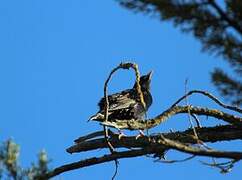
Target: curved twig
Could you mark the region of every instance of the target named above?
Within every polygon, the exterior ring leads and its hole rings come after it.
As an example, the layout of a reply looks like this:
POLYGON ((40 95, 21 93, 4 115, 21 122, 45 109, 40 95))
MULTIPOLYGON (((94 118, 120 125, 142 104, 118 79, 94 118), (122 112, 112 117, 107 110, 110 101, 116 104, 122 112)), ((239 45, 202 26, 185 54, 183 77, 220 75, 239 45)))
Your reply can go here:
POLYGON ((164 159, 166 160, 158 159, 153 162, 169 163, 170 164, 175 163, 179 163, 188 161, 196 157, 196 155, 192 155, 188 157, 183 159, 175 160, 168 160, 164 159))
MULTIPOLYGON (((112 70, 104 84, 104 91, 105 105, 104 118, 104 122, 106 123, 108 122, 108 118, 109 104, 108 95, 107 91, 108 83, 110 80, 112 76, 117 70, 123 68, 121 69, 126 69, 133 68, 135 72, 136 76, 136 82, 137 86, 136 86, 138 94, 140 98, 140 100, 144 108, 145 108, 146 105, 144 99, 143 94, 141 90, 140 83, 140 74, 138 69, 138 65, 133 63, 122 63, 120 64, 112 70)), ((108 137, 108 130, 105 124, 103 124, 103 127, 105 139, 111 153, 114 153, 114 149, 111 143, 109 142, 108 137)), ((115 163, 115 172, 112 178, 113 179, 114 179, 117 173, 118 166, 118 162, 116 158, 115 163)))
POLYGON ((235 111, 241 113, 242 113, 242 109, 238 108, 239 107, 227 105, 223 103, 217 98, 213 95, 212 94, 205 91, 197 90, 193 90, 191 91, 190 91, 186 94, 177 100, 171 107, 171 108, 175 106, 179 103, 184 99, 189 96, 196 93, 197 94, 201 94, 208 97, 214 101, 216 103, 224 108, 235 111))

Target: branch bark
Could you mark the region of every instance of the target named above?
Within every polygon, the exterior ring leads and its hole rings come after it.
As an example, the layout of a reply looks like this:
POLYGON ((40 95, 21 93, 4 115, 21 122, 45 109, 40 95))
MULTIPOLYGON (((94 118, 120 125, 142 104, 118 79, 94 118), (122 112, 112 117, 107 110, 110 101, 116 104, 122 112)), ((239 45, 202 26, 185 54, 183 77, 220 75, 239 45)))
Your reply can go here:
POLYGON ((128 158, 130 158, 144 155, 153 153, 153 151, 148 149, 143 149, 141 150, 135 150, 125 151, 117 153, 114 153, 106 155, 99 157, 95 157, 84 160, 79 161, 61 166, 56 168, 52 171, 42 177, 42 179, 47 179, 58 175, 65 172, 73 170, 90 166, 103 163, 108 162, 119 159, 128 158))
MULTIPOLYGON (((115 161, 116 169, 114 176, 115 177, 117 170, 117 165, 118 159, 129 158, 151 154, 155 157, 162 158, 165 152, 172 149, 191 154, 201 156, 206 156, 220 158, 227 158, 237 160, 235 161, 242 159, 242 152, 234 152, 220 151, 212 149, 204 149, 192 146, 192 145, 207 142, 213 142, 240 139, 242 138, 242 118, 237 116, 220 111, 221 110, 189 106, 177 106, 177 104, 190 95, 194 93, 199 93, 208 97, 224 108, 232 110, 241 113, 241 109, 226 105, 221 102, 211 94, 201 91, 191 91, 183 96, 168 109, 153 119, 145 120, 116 120, 108 121, 108 110, 109 106, 107 90, 107 85, 113 73, 120 68, 127 69, 134 68, 136 73, 137 83, 139 80, 139 73, 136 66, 130 66, 135 64, 125 63, 121 64, 112 71, 105 83, 104 90, 104 94, 106 101, 106 105, 104 119, 100 120, 102 125, 104 126, 104 131, 99 131, 86 135, 75 140, 76 144, 70 147, 66 150, 69 153, 76 153, 100 149, 101 148, 109 148, 110 153, 99 157, 93 157, 72 163, 66 164, 56 168, 40 177, 40 179, 48 179, 65 172, 94 165, 112 161, 115 161), (139 138, 132 136, 119 138, 119 135, 115 134, 107 129, 106 126, 113 127, 119 129, 140 130, 149 129, 158 125, 172 116, 183 113, 210 116, 224 121, 230 124, 229 125, 201 128, 199 127, 181 132, 160 133, 154 135, 141 137, 139 138), (116 152, 113 148, 128 148, 128 150, 120 152, 116 152), (194 130, 196 133, 196 138, 194 135, 194 130)), ((140 98, 141 102, 144 102, 142 92, 140 92, 140 98)), ((138 92, 141 91, 139 86, 138 92)))
POLYGON ((228 158, 236 160, 242 159, 242 152, 231 151, 227 152, 228 151, 222 151, 211 149, 203 149, 196 147, 194 147, 180 143, 176 141, 171 140, 164 138, 162 138, 162 144, 167 146, 168 147, 172 149, 175 149, 182 152, 188 153, 194 155, 205 156, 209 157, 222 158, 228 158))
MULTIPOLYGON (((225 125, 223 126, 196 128, 196 131, 200 140, 204 142, 209 142, 214 143, 220 141, 226 141, 238 139, 242 139, 242 128, 232 125, 225 125)), ((148 136, 141 137, 137 139, 135 136, 122 137, 121 139, 118 139, 118 135, 113 134, 110 139, 110 143, 116 148, 141 148, 152 147, 154 144, 153 140, 157 141, 162 140, 159 132, 159 134, 148 136)), ((99 138, 95 139, 90 139, 90 140, 78 143, 70 147, 66 151, 69 153, 76 153, 88 151, 103 148, 107 148, 104 138, 99 138)), ((182 132, 161 133, 161 135, 168 139, 177 141, 183 143, 196 144, 198 140, 194 138, 193 131, 194 130, 190 129, 182 132)))
MULTIPOLYGON (((72 163, 61 166, 56 168, 52 171, 47 174, 43 175, 42 179, 47 179, 68 171, 86 167, 111 161, 124 158, 129 158, 152 154, 156 157, 170 149, 175 149, 187 153, 203 156, 222 158, 242 159, 242 152, 232 152, 209 150, 204 150, 197 148, 191 147, 186 144, 196 144, 197 140, 193 137, 193 133, 192 129, 181 132, 167 133, 158 134, 148 137, 149 136, 142 137, 136 140, 134 136, 128 137, 124 137, 120 140, 118 139, 118 135, 113 134, 110 141, 114 147, 119 148, 123 147, 128 148, 137 148, 139 149, 125 151, 121 152, 116 152, 99 157, 94 157, 72 163)), ((204 128, 197 128, 196 130, 198 134, 199 139, 205 142, 213 142, 230 140, 241 139, 242 137, 242 129, 236 126, 232 125, 225 125, 223 126, 212 127, 204 128)), ((102 148, 108 148, 104 138, 100 138, 98 139, 93 139, 87 141, 83 141, 67 149, 67 152, 72 153, 82 152, 102 148)), ((94 137, 93 134, 92 132, 92 138, 94 137)), ((99 134, 96 133, 98 138, 99 134)), ((83 139, 82 137, 78 139, 83 139)))
POLYGON ((220 111, 216 109, 211 109, 198 107, 188 106, 174 106, 163 112, 163 113, 152 119, 146 120, 118 120, 111 122, 103 122, 100 124, 119 129, 137 130, 141 129, 143 130, 152 128, 158 125, 174 115, 184 113, 188 113, 189 110, 191 114, 203 115, 213 117, 224 121, 228 123, 233 124, 238 126, 242 126, 242 118, 241 118, 237 116, 233 115, 220 111))

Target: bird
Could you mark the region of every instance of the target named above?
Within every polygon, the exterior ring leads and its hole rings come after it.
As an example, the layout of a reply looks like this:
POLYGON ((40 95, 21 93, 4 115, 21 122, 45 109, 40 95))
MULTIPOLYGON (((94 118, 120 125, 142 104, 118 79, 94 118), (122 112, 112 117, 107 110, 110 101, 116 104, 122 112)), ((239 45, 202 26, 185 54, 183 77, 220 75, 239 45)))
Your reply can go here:
MULTIPOLYGON (((154 71, 150 71, 149 73, 140 77, 140 81, 139 82, 141 90, 142 91, 145 104, 145 107, 142 103, 140 99, 139 93, 137 91, 137 81, 133 86, 133 88, 125 90, 122 91, 108 96, 109 106, 108 113, 109 111, 108 117, 108 121, 113 122, 116 120, 136 120, 140 119, 144 120, 145 118, 146 113, 151 105, 153 100, 152 97, 150 90, 151 79, 153 72, 154 71)), ((104 121, 105 105, 105 97, 102 97, 98 104, 99 108, 99 110, 95 115, 91 116, 89 120, 102 121, 104 121)), ((140 131, 140 135, 144 135, 142 131, 140 131)))

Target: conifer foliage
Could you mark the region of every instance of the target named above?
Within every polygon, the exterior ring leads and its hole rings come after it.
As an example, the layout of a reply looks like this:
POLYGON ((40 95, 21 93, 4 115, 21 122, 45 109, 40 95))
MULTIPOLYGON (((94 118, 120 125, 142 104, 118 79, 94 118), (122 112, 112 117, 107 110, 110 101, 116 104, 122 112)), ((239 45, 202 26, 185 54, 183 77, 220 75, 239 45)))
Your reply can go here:
POLYGON ((158 15, 162 21, 171 21, 175 26, 180 28, 184 32, 190 33, 202 43, 202 50, 212 54, 221 56, 229 65, 232 70, 230 73, 217 67, 211 74, 211 79, 213 83, 217 88, 222 96, 233 104, 240 105, 242 104, 242 84, 241 80, 242 74, 242 0, 226 0, 222 1, 210 0, 116 0, 124 7, 130 9, 136 12, 142 12, 148 14, 152 13, 158 15))

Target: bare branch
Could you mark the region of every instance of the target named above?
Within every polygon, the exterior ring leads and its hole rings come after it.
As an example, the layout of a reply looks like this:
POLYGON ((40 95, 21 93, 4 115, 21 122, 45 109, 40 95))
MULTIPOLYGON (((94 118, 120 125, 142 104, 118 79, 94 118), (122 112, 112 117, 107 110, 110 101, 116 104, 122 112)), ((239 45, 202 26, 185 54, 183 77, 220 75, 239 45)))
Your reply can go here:
MULTIPOLYGON (((74 141, 77 143, 66 150, 69 153, 75 153, 96 150, 102 148, 109 148, 110 153, 99 157, 94 157, 68 164, 58 167, 41 177, 43 179, 47 179, 68 171, 81 168, 112 161, 115 161, 115 172, 112 178, 113 180, 117 174, 118 166, 118 159, 129 158, 146 155, 146 156, 151 155, 154 157, 161 157, 164 153, 166 151, 173 149, 186 153, 192 154, 192 156, 180 161, 188 160, 196 156, 203 156, 219 158, 225 158, 232 159, 232 162, 236 162, 242 159, 242 152, 226 151, 221 151, 208 148, 206 149, 193 146, 201 143, 199 142, 209 142, 213 143, 219 141, 233 140, 242 138, 242 118, 231 114, 226 113, 216 109, 211 109, 191 106, 187 104, 186 106, 177 106, 184 98, 187 102, 187 97, 195 93, 202 94, 208 97, 221 106, 227 109, 242 113, 242 110, 237 107, 231 106, 224 104, 208 92, 196 90, 189 92, 179 99, 168 109, 153 119, 143 120, 118 120, 110 122, 108 120, 109 103, 107 89, 108 83, 114 73, 119 69, 125 69, 134 68, 136 76, 137 90, 140 100, 144 107, 146 106, 139 82, 140 75, 136 64, 130 63, 122 63, 112 70, 105 82, 104 88, 105 106, 104 119, 100 120, 104 128, 104 131, 99 131, 80 137, 74 141), (140 130, 149 129, 158 125, 172 116, 180 113, 187 113, 193 117, 199 125, 199 121, 196 115, 203 115, 213 117, 222 120, 232 125, 216 126, 214 127, 194 128, 192 124, 192 129, 181 132, 161 133, 149 136, 140 137, 138 140, 136 136, 123 137, 120 139, 118 135, 107 129, 107 126, 119 129, 140 130), (114 151, 114 148, 127 148, 130 150, 119 152, 114 151)), ((169 161, 173 163, 177 161, 169 161)), ((190 121, 192 123, 191 118, 190 121)))
POLYGON ((104 136, 104 132, 102 131, 98 131, 93 133, 77 138, 79 139, 74 140, 75 143, 78 143, 83 142, 90 139, 100 136, 104 136))
MULTIPOLYGON (((90 166, 124 158, 129 158, 151 154, 158 154, 162 153, 167 150, 172 148, 184 152, 202 156, 207 156, 227 158, 238 159, 242 159, 242 153, 238 152, 229 152, 209 150, 205 150, 188 146, 184 144, 188 144, 197 143, 195 139, 190 137, 194 134, 192 130, 188 130, 183 132, 169 133, 165 133, 149 137, 142 137, 138 140, 133 137, 124 137, 120 140, 118 140, 118 137, 112 137, 110 141, 115 147, 120 147, 139 148, 139 149, 120 152, 116 152, 106 155, 99 157, 95 157, 64 165, 57 168, 45 175, 44 177, 50 178, 67 171, 90 166), (176 140, 175 144, 174 144, 172 139, 176 140), (163 135, 166 139, 164 142, 163 135), (169 139, 167 142, 167 137, 169 139)), ((217 141, 238 139, 242 138, 242 129, 235 126, 227 125, 226 126, 222 126, 207 128, 197 128, 197 132, 201 140, 205 142, 213 142, 217 141), (217 134, 213 134, 216 130, 217 134)), ((79 152, 83 151, 96 149, 101 148, 108 148, 104 138, 100 139, 92 140, 74 145, 80 147, 79 152)), ((72 147, 66 151, 74 153, 74 148, 72 147)))
MULTIPOLYGON (((117 70, 123 68, 121 69, 126 69, 133 68, 135 72, 136 76, 136 84, 137 84, 136 88, 141 102, 144 108, 145 108, 146 105, 144 100, 143 93, 141 90, 140 81, 140 74, 138 69, 138 65, 133 63, 120 63, 119 65, 112 70, 104 84, 104 90, 105 106, 104 117, 104 121, 105 123, 108 122, 109 107, 108 92, 107 87, 108 89, 108 83, 110 80, 112 76, 117 70)), ((114 149, 108 138, 108 130, 105 124, 103 124, 104 136, 107 144, 111 153, 115 152, 114 151, 114 149)), ((115 172, 112 178, 114 180, 117 173, 118 167, 118 162, 116 158, 115 160, 115 172)))
POLYGON ((211 149, 207 150, 195 147, 190 146, 183 143, 165 138, 161 136, 162 140, 161 143, 169 147, 170 148, 175 149, 182 152, 189 153, 195 155, 204 156, 220 158, 227 158, 234 159, 239 160, 237 159, 242 159, 242 152, 230 151, 222 151, 211 149))
POLYGON ((200 162, 205 165, 212 167, 217 168, 219 169, 221 173, 227 173, 231 171, 235 163, 239 161, 234 159, 226 162, 220 163, 218 163, 214 160, 216 159, 213 159, 213 163, 208 163, 201 161, 200 162))
POLYGON ((167 159, 163 160, 161 159, 155 160, 155 162, 168 163, 178 163, 188 161, 196 157, 196 155, 192 155, 188 157, 180 160, 165 160, 167 159))
POLYGON ((195 114, 191 114, 191 115, 195 121, 196 122, 196 126, 200 128, 202 127, 202 126, 199 119, 198 118, 195 114))
POLYGON ((115 160, 124 158, 128 158, 140 156, 154 153, 154 150, 150 149, 142 149, 140 150, 132 150, 120 152, 117 152, 106 155, 99 157, 95 157, 68 164, 55 168, 54 170, 43 176, 43 179, 47 179, 55 176, 65 172, 77 169, 94 165, 112 161, 115 160))
POLYGON ((193 94, 201 94, 208 97, 216 103, 222 107, 227 109, 232 110, 237 112, 242 113, 242 109, 238 108, 239 107, 227 105, 223 103, 217 98, 213 95, 212 94, 205 91, 197 90, 193 90, 191 91, 190 91, 186 94, 177 100, 171 107, 173 107, 177 105, 179 103, 184 99, 189 96, 193 94))
MULTIPOLYGON (((223 126, 196 128, 196 131, 198 135, 200 140, 204 142, 209 142, 214 143, 214 142, 231 140, 240 139, 242 138, 242 128, 236 127, 238 126, 229 125, 225 125, 223 126)), ((157 134, 155 135, 147 136, 138 138, 137 140, 135 136, 122 137, 119 141, 118 136, 119 135, 113 135, 110 139, 110 141, 115 148, 141 148, 152 147, 153 145, 157 145, 152 140, 156 141, 161 140, 160 135, 161 134, 157 134)), ((68 153, 75 153, 82 152, 99 149, 102 148, 107 148, 104 138, 97 138, 99 139, 95 139, 84 142, 79 143, 74 145, 70 147, 66 150, 68 153)), ((162 134, 164 137, 169 139, 178 141, 182 143, 197 144, 197 140, 194 138, 193 131, 191 129, 181 132, 177 132, 163 133, 162 134)))
MULTIPOLYGON (((191 112, 189 107, 187 113, 188 114, 188 118, 190 125, 193 130, 194 135, 197 140, 199 141, 199 138, 194 127, 193 122, 191 118, 191 112)), ((187 90, 188 80, 187 78, 185 81, 185 94, 187 94, 187 90)), ((188 101, 188 97, 187 95, 185 99, 186 105, 186 106, 190 107, 188 101)))
POLYGON ((173 106, 173 107, 163 112, 163 113, 152 119, 146 120, 117 120, 113 122, 102 122, 101 124, 119 129, 127 129, 132 130, 145 129, 149 129, 154 127, 158 125, 166 120, 172 116, 176 114, 187 113, 189 109, 192 114, 203 115, 213 117, 219 119, 220 119, 231 124, 237 125, 241 127, 242 125, 242 118, 241 118, 237 116, 233 115, 220 111, 216 109, 211 109, 198 107, 186 106, 173 106))

